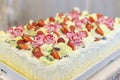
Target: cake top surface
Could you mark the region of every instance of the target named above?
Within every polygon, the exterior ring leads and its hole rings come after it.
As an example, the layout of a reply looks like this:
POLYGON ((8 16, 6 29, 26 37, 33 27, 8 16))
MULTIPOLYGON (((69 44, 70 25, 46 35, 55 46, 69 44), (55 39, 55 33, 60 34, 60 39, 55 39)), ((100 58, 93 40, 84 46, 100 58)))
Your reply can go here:
POLYGON ((0 43, 5 42, 10 44, 11 46, 12 47, 21 50, 25 50, 29 56, 35 58, 41 62, 47 64, 52 64, 56 61, 61 60, 61 59, 66 57, 70 54, 72 54, 72 50, 73 51, 80 48, 84 48, 90 43, 94 43, 101 40, 105 40, 107 35, 115 29, 114 25, 119 24, 120 24, 120 20, 119 18, 115 18, 115 19, 105 16, 99 13, 92 13, 92 14, 86 11, 82 11, 74 9, 73 10, 67 13, 63 14, 64 13, 59 13, 54 17, 50 17, 45 20, 39 19, 41 20, 34 21, 30 20, 30 21, 28 24, 14 27, 9 27, 7 31, 7 32, 0 31, 0 39, 1 37, 0 43))

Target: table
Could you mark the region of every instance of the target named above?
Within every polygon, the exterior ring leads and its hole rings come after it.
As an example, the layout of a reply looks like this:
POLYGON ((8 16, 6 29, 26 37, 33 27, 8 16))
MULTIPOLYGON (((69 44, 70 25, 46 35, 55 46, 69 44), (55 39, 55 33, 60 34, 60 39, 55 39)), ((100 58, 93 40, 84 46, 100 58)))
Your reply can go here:
POLYGON ((113 61, 112 61, 103 68, 96 73, 87 80, 120 80, 120 55, 118 58, 113 61))

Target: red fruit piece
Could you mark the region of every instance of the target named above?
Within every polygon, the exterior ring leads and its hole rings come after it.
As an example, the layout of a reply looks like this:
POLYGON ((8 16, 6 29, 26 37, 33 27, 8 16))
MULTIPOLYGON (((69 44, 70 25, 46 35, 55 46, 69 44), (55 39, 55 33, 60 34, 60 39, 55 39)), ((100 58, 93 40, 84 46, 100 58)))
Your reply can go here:
POLYGON ((38 26, 36 22, 33 22, 32 25, 34 26, 38 26))
POLYGON ((57 41, 57 43, 63 42, 64 44, 65 42, 66 41, 62 38, 59 38, 57 41))
POLYGON ((32 40, 29 35, 25 34, 23 36, 24 41, 28 42, 32 42, 32 40))
POLYGON ((57 35, 58 38, 60 35, 58 32, 54 31, 53 33, 57 35))
POLYGON ((55 19, 52 17, 50 17, 49 20, 51 22, 55 22, 55 19))
POLYGON ((87 24, 86 27, 89 32, 92 31, 90 30, 94 28, 94 26, 90 24, 89 24, 87 24))
POLYGON ((61 19, 64 14, 63 13, 59 13, 58 15, 61 19))
POLYGON ((59 54, 56 49, 52 49, 52 53, 51 54, 53 57, 54 58, 59 60, 60 58, 59 54))
POLYGON ((97 33, 101 35, 102 37, 104 34, 100 27, 97 27, 96 31, 95 29, 96 33, 97 33))
POLYGON ((75 50, 75 46, 69 41, 68 41, 67 45, 73 49, 71 50, 75 50))
POLYGON ((98 12, 97 17, 98 19, 102 17, 103 15, 99 13, 98 12))
POLYGON ((29 24, 28 26, 27 24, 27 29, 30 30, 34 27, 33 25, 29 24))
POLYGON ((43 27, 45 24, 43 20, 41 18, 38 22, 38 26, 43 27))
POLYGON ((28 46, 23 43, 19 44, 18 43, 19 49, 29 50, 27 49, 29 49, 28 46))
POLYGON ((70 29, 71 31, 75 31, 75 26, 72 26, 71 24, 70 29))
POLYGON ((27 41, 25 41, 21 39, 22 40, 18 40, 17 43, 18 44, 23 44, 27 41))
POLYGON ((91 22, 95 22, 95 20, 91 17, 89 17, 89 21, 91 22))
POLYGON ((70 19, 68 17, 65 17, 63 22, 66 22, 70 19))
POLYGON ((60 25, 65 27, 66 25, 67 27, 67 24, 63 22, 61 23, 60 24, 60 25))
POLYGON ((62 33, 65 34, 69 32, 70 31, 66 30, 68 29, 63 26, 61 29, 62 33))
POLYGON ((38 30, 37 35, 43 35, 45 34, 41 31, 39 31, 38 30))
POLYGON ((33 56, 37 57, 35 58, 40 58, 42 55, 43 57, 43 55, 40 48, 38 47, 37 47, 32 50, 33 56))

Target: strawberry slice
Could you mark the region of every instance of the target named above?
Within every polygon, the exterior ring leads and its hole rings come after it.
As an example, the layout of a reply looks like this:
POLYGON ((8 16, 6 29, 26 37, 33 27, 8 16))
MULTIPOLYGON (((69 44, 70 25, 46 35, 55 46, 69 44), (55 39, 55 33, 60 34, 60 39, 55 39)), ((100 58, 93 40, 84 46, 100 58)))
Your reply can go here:
POLYGON ((94 39, 95 42, 101 40, 99 38, 95 37, 95 41, 94 39))
POLYGON ((49 21, 51 22, 55 22, 55 19, 53 17, 49 17, 49 21))
POLYGON ((38 35, 45 35, 42 31, 38 31, 37 34, 38 35))
POLYGON ((43 55, 40 48, 38 47, 34 48, 32 51, 33 55, 37 58, 40 58, 42 55, 43 57, 43 55))
POLYGON ((33 29, 34 26, 30 24, 28 25, 27 26, 28 31, 29 30, 33 29))
POLYGON ((73 49, 71 50, 75 50, 75 46, 69 41, 68 41, 67 45, 73 49))
POLYGON ((72 26, 71 24, 70 29, 71 31, 75 31, 75 26, 72 26))
POLYGON ((23 43, 19 44, 18 43, 19 49, 29 50, 27 49, 29 49, 28 46, 23 43))
POLYGON ((54 58, 59 60, 60 58, 59 54, 56 49, 52 49, 52 53, 51 54, 53 57, 54 58))
POLYGON ((54 31, 53 33, 57 35, 58 38, 60 35, 58 32, 54 31))
POLYGON ((35 22, 33 22, 32 24, 33 26, 37 26, 39 25, 35 22))
POLYGON ((96 31, 95 29, 96 33, 97 33, 101 35, 102 37, 104 34, 100 27, 97 27, 96 31))
POLYGON ((70 31, 66 30, 68 29, 63 26, 61 29, 62 33, 65 34, 69 32, 70 31))
POLYGON ((43 27, 45 24, 43 20, 41 18, 38 22, 38 26, 43 27))
POLYGON ((65 17, 63 22, 66 22, 70 19, 68 17, 65 17))
POLYGON ((103 15, 99 13, 98 12, 97 17, 98 19, 102 17, 103 15))
POLYGON ((29 35, 25 34, 24 33, 23 38, 26 42, 32 42, 32 40, 29 35))
POLYGON ((34 30, 36 31, 39 30, 40 26, 34 26, 34 30))
POLYGON ((89 17, 89 20, 91 23, 94 22, 96 21, 91 17, 89 17))
POLYGON ((67 27, 67 24, 63 22, 61 23, 60 24, 60 25, 65 27, 66 25, 67 27))
POLYGON ((21 39, 17 41, 17 44, 23 44, 27 41, 21 39))
POLYGON ((58 15, 61 19, 64 14, 63 13, 59 13, 58 15))
POLYGON ((94 28, 94 26, 90 24, 87 24, 86 27, 89 32, 94 28))
POLYGON ((59 38, 57 41, 57 43, 63 42, 64 44, 65 42, 66 41, 62 38, 59 38))

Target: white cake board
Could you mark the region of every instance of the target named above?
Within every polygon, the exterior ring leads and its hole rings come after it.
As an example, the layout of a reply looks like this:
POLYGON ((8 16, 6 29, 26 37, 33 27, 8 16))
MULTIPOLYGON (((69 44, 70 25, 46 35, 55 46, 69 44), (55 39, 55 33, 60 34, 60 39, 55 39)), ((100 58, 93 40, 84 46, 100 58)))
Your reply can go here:
POLYGON ((90 77, 94 74, 101 69, 106 65, 113 61, 114 60, 118 57, 120 56, 120 48, 119 50, 113 53, 100 61, 96 64, 92 66, 87 70, 79 75, 73 79, 71 80, 86 80, 90 78, 88 77, 90 77))
MULTIPOLYGON (((120 50, 116 51, 115 53, 113 53, 104 59, 100 61, 96 64, 92 66, 87 70, 79 75, 73 79, 71 80, 86 80, 94 74, 101 69, 106 65, 115 59, 119 56, 120 56, 120 50)), ((5 80, 27 80, 27 79, 13 70, 11 68, 0 62, 0 79, 5 80)))
POLYGON ((27 80, 27 79, 13 70, 11 68, 0 62, 0 80, 27 80))

